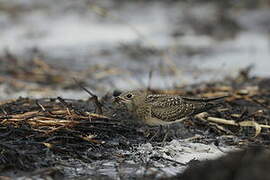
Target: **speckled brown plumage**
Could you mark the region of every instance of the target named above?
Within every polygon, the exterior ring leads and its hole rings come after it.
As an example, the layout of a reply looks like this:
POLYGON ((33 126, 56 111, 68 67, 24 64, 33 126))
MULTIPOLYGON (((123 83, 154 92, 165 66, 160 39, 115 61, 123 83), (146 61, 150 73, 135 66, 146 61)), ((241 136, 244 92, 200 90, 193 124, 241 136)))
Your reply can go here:
POLYGON ((191 115, 206 111, 215 106, 211 101, 220 99, 225 97, 220 97, 207 99, 203 98, 194 98, 182 97, 177 95, 155 94, 149 94, 144 91, 128 91, 130 92, 122 93, 117 99, 126 105, 130 111, 137 115, 139 119, 143 120, 146 124, 153 125, 160 125, 175 122, 181 119, 191 115))

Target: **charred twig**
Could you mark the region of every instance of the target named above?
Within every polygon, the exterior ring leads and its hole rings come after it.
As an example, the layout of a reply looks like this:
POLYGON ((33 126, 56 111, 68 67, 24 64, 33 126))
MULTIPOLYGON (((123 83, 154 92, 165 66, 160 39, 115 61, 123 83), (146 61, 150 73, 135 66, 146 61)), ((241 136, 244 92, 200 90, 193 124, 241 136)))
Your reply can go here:
POLYGON ((94 94, 90 91, 84 87, 74 78, 74 80, 78 85, 78 86, 88 93, 91 97, 92 96, 90 99, 90 101, 93 101, 96 106, 96 108, 95 112, 98 114, 103 114, 102 107, 104 106, 99 102, 98 97, 98 96, 94 94))
POLYGON ((70 108, 71 107, 72 108, 69 104, 65 102, 65 100, 60 97, 57 97, 57 98, 65 107, 70 108))
POLYGON ((6 115, 8 115, 4 108, 2 106, 1 108, 2 112, 6 115))
MULTIPOLYGON (((56 98, 59 100, 65 107, 66 105, 66 109, 70 118, 71 118, 72 121, 73 119, 73 117, 70 111, 70 109, 73 109, 73 107, 67 103, 66 104, 65 100, 59 97, 56 98)), ((76 112, 75 110, 74 112, 76 112)))
POLYGON ((40 104, 38 100, 36 100, 36 104, 41 108, 43 112, 46 112, 46 110, 43 105, 40 104))

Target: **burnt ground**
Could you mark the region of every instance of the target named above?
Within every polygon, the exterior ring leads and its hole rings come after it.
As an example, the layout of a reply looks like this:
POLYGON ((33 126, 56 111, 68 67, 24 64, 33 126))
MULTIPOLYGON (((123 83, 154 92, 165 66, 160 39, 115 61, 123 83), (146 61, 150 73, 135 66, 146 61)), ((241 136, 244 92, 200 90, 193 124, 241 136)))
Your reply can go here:
MULTIPOLYGON (((100 161, 121 161, 134 160, 134 167, 151 166, 142 159, 138 159, 135 154, 124 153, 128 151, 136 153, 140 144, 149 142, 153 147, 160 146, 164 136, 164 133, 150 141, 149 140, 159 128, 147 127, 135 123, 134 118, 122 107, 112 103, 113 95, 117 95, 117 92, 99 98, 90 92, 90 99, 84 100, 64 99, 60 97, 35 99, 29 98, 19 98, 0 102, 0 146, 1 150, 0 157, 0 175, 4 177, 16 177, 20 176, 35 177, 45 177, 49 176, 54 179, 61 178, 82 177, 80 178, 94 177, 88 172, 81 172, 77 174, 69 174, 67 169, 78 164, 93 164, 100 161)), ((176 94, 187 96, 213 97, 230 94, 225 100, 219 103, 219 107, 194 117, 190 117, 182 123, 172 126, 172 130, 166 142, 179 138, 191 138, 193 142, 199 142, 205 144, 210 144, 214 143, 217 147, 221 145, 234 146, 241 148, 252 146, 269 147, 270 93, 269 78, 249 77, 249 68, 239 71, 239 76, 233 79, 227 78, 222 81, 179 87, 169 90, 149 89, 154 93, 161 93, 176 94)), ((152 161, 176 163, 159 157, 153 157, 152 161)), ((22 71, 22 75, 29 74, 35 79, 35 73, 28 69, 27 73, 22 71)), ((14 85, 23 76, 12 76, 14 85)), ((122 173, 122 177, 136 178, 136 174, 130 175, 122 173)), ((96 173, 95 177, 102 179, 102 175, 96 173)), ((188 170, 183 176, 188 176, 188 170)))

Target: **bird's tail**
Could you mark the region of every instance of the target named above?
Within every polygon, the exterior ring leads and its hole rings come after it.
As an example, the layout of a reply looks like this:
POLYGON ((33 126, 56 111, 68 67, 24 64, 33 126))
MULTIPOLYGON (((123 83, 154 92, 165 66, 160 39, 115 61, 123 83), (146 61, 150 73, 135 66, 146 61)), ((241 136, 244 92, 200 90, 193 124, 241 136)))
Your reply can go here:
POLYGON ((229 95, 225 95, 227 96, 223 96, 211 98, 196 98, 186 97, 182 97, 184 100, 191 101, 203 102, 207 102, 214 101, 226 98, 227 97, 229 97, 229 95))
POLYGON ((183 99, 187 101, 188 101, 193 104, 195 108, 194 107, 194 112, 192 113, 196 113, 195 114, 210 110, 210 109, 215 108, 221 105, 220 104, 220 103, 216 100, 220 100, 225 98, 229 96, 220 96, 222 97, 206 98, 194 98, 184 97, 183 99), (213 101, 217 101, 218 102, 211 102, 213 101))

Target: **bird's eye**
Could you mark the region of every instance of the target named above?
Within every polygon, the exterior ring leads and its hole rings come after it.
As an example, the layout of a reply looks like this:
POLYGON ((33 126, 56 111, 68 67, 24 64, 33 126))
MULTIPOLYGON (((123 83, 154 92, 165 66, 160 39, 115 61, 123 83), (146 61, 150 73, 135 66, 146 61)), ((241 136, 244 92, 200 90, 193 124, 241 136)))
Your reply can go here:
POLYGON ((133 95, 132 94, 128 94, 125 96, 129 99, 133 97, 133 95))

